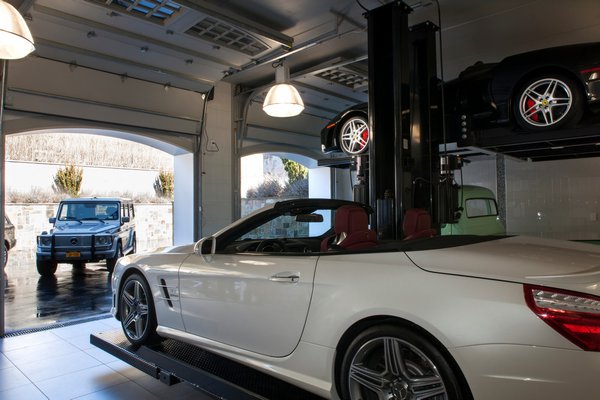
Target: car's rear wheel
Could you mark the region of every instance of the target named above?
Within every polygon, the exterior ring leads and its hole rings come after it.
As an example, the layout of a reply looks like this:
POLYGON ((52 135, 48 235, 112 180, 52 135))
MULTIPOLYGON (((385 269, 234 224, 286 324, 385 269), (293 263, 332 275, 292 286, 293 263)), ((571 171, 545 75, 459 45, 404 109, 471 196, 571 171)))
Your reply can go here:
POLYGON ((582 117, 584 110, 584 99, 581 89, 575 80, 561 74, 547 74, 531 78, 524 82, 516 93, 513 103, 513 111, 516 123, 522 128, 529 131, 545 131, 575 125, 582 117))
POLYGON ((113 272, 117 262, 120 257, 123 257, 123 252, 121 243, 120 241, 117 245, 117 250, 114 257, 107 258, 106 260, 106 264, 107 270, 111 273, 113 272))
POLYGON ((367 329, 355 338, 347 349, 342 362, 340 380, 341 397, 346 400, 415 399, 430 399, 435 400, 450 399, 454 400, 467 398, 462 394, 460 384, 449 363, 441 352, 424 337, 405 327, 389 325, 382 325, 367 329))
POLYGON ((38 273, 42 276, 50 276, 54 275, 57 269, 57 263, 56 261, 46 260, 36 260, 36 265, 38 273))
POLYGON ((355 115, 348 118, 341 126, 338 139, 340 148, 348 155, 357 155, 366 151, 369 141, 369 133, 368 122, 364 117, 355 115))
POLYGON ((81 269, 85 268, 86 264, 85 262, 73 262, 72 264, 73 268, 77 269, 81 269))
POLYGON ((155 343, 161 339, 156 333, 157 323, 151 291, 149 286, 145 279, 138 273, 134 273, 126 278, 122 286, 119 296, 119 315, 124 333, 129 341, 134 345, 138 346, 144 344, 150 344, 155 343))

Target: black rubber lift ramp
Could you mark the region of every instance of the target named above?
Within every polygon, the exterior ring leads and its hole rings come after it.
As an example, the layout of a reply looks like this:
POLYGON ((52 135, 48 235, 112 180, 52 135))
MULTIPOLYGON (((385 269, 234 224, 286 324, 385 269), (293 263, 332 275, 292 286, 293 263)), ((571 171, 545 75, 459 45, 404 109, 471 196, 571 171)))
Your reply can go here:
POLYGON ((168 338, 160 344, 153 346, 142 346, 136 349, 127 340, 121 330, 114 330, 90 335, 90 343, 168 385, 186 381, 218 399, 237 400, 273 400, 277 399, 294 400, 315 400, 323 398, 283 381, 256 370, 192 345, 168 338))

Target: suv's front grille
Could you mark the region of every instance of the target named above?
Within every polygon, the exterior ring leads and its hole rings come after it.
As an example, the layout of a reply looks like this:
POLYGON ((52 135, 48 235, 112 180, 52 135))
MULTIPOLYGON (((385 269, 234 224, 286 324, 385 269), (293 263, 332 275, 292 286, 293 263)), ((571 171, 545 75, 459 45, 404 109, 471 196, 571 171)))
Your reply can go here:
POLYGON ((92 243, 92 236, 84 236, 62 235, 55 235, 54 242, 55 247, 78 247, 83 246, 90 247, 92 243))

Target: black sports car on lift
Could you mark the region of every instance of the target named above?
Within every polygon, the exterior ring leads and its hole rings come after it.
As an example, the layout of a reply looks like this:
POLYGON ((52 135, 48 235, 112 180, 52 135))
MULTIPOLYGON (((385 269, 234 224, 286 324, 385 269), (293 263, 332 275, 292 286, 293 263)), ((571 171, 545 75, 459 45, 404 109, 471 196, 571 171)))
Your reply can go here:
MULTIPOLYGON (((528 132, 537 132, 575 126, 586 111, 597 112, 600 108, 600 43, 585 43, 537 50, 510 56, 497 63, 477 63, 467 68, 455 79, 444 84, 446 116, 468 114, 475 129, 489 128, 495 125, 510 125, 528 132)), ((368 141, 367 104, 363 103, 346 110, 334 118, 321 132, 322 151, 327 152, 341 150, 350 155, 360 154, 366 150, 368 141)))

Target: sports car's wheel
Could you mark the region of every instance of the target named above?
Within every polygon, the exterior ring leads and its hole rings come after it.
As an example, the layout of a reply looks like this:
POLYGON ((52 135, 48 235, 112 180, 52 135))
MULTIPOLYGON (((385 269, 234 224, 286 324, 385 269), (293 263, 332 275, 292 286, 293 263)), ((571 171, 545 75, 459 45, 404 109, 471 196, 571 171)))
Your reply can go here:
POLYGON ((57 269, 57 262, 53 261, 50 261, 36 260, 36 265, 38 273, 42 276, 50 276, 54 275, 57 269))
POLYGON ((440 351, 422 336, 407 328, 386 325, 372 327, 360 334, 350 345, 342 362, 340 381, 341 397, 346 400, 417 399, 430 399, 434 400, 451 399, 464 399, 459 383, 452 369, 440 351))
POLYGON ((343 123, 339 132, 339 144, 341 148, 346 154, 353 155, 357 155, 366 151, 369 140, 369 132, 367 120, 361 116, 352 116, 343 123))
POLYGON ((156 332, 157 325, 155 311, 151 291, 149 285, 141 275, 134 273, 128 277, 123 284, 119 297, 119 314, 123 330, 128 340, 134 345, 151 344, 156 342, 160 339, 156 332))
POLYGON ((584 109, 583 95, 577 83, 571 78, 557 74, 551 74, 527 80, 516 93, 513 103, 513 110, 516 123, 525 130, 534 131, 541 131, 554 129, 562 127, 575 125, 581 119, 584 109))
POLYGON ((114 257, 108 258, 106 260, 106 264, 107 270, 111 273, 113 272, 118 259, 124 256, 122 248, 121 243, 120 241, 117 245, 117 249, 116 253, 114 257))

